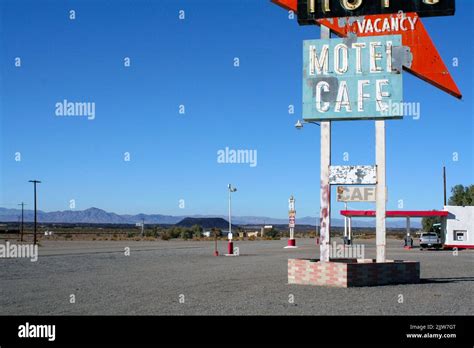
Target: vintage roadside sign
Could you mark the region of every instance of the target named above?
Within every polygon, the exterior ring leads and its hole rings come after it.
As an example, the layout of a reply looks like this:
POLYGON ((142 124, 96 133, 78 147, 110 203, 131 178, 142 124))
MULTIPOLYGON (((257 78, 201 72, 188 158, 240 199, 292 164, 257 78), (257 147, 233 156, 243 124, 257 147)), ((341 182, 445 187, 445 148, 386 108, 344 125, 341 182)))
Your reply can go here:
POLYGON ((290 212, 289 217, 289 226, 290 228, 294 228, 295 226, 295 213, 296 215, 295 211, 291 211, 293 212, 290 212))
POLYGON ((401 45, 401 35, 385 36, 359 38, 355 37, 339 39, 305 40, 303 44, 303 119, 308 120, 335 120, 358 119, 399 118, 403 116, 400 107, 394 114, 392 105, 402 103, 403 89, 401 69, 403 62, 410 57, 401 45))
POLYGON ((377 183, 376 172, 376 166, 364 165, 357 166, 330 166, 329 175, 329 183, 332 185, 373 185, 377 183))
MULTIPOLYGON (((405 70, 438 88, 452 95, 457 98, 462 98, 462 95, 432 41, 421 20, 416 12, 407 12, 409 13, 395 14, 367 15, 356 17, 325 18, 314 21, 314 24, 325 26, 338 35, 342 37, 346 37, 354 34, 359 37, 369 36, 390 35, 398 34, 402 36, 402 44, 409 49, 412 59, 407 61, 403 64, 405 70)), ((271 0, 276 4, 289 10, 296 12, 297 8, 297 0, 271 0)))
POLYGON ((379 14, 389 14, 401 12, 416 12, 420 17, 443 16, 455 15, 455 0, 298 0, 297 5, 298 23, 301 25, 314 24, 315 20, 323 18, 344 17, 361 16, 379 14))
POLYGON ((450 94, 457 98, 461 98, 462 95, 422 23, 417 13, 404 13, 406 14, 378 15, 370 15, 362 17, 352 17, 332 19, 324 19, 320 20, 320 24, 328 27, 339 35, 346 37, 354 34, 359 37, 376 37, 379 35, 397 34, 402 36, 402 44, 409 50, 409 54, 411 58, 403 63, 404 69, 425 81, 450 94))
POLYGON ((337 202, 376 202, 376 186, 337 186, 337 202))

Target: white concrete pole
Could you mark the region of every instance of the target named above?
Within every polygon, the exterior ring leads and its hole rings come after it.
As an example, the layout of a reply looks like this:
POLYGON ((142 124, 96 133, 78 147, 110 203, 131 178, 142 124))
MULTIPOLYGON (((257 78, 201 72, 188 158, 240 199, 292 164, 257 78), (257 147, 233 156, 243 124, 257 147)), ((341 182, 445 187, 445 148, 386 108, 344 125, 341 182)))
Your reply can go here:
POLYGON ((411 240, 410 233, 410 228, 411 230, 410 223, 410 217, 408 217, 406 218, 407 228, 406 245, 407 247, 411 247, 411 243, 410 238, 411 240))
POLYGON ((405 218, 408 220, 406 220, 407 222, 407 237, 410 237, 410 228, 411 230, 410 223, 410 217, 405 218))
POLYGON ((344 216, 344 237, 347 237, 348 233, 347 235, 347 218, 348 217, 344 216))
MULTIPOLYGON (((346 216, 344 216, 344 237, 350 238, 348 236, 348 231, 347 227, 348 223, 348 217, 346 216)), ((343 205, 345 206, 345 210, 347 211, 347 202, 343 205)))
POLYGON ((352 217, 348 217, 348 234, 349 238, 347 239, 352 240, 352 217))
POLYGON ((385 120, 375 120, 376 137, 376 159, 377 173, 376 196, 376 262, 379 263, 385 262, 386 258, 385 254, 386 248, 386 171, 385 160, 386 156, 385 145, 385 120))
MULTIPOLYGON (((331 121, 321 121, 320 126, 321 131, 320 148, 321 165, 320 172, 320 262, 329 262, 330 231, 330 196, 329 171, 331 155, 331 121)), ((321 30, 320 39, 326 39, 330 38, 330 28, 321 25, 321 30)))

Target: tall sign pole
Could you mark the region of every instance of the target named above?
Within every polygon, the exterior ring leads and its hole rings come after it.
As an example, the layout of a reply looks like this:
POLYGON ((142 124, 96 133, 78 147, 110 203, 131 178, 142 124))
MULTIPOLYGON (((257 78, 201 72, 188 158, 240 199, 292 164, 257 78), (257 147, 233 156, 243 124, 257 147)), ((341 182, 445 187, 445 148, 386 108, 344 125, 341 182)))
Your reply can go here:
POLYGON ((290 236, 288 241, 288 245, 284 248, 297 248, 296 245, 296 241, 294 235, 295 221, 296 217, 295 202, 293 195, 289 198, 289 224, 290 236))
MULTIPOLYGON (((321 134, 320 139, 320 160, 321 164, 320 171, 320 262, 329 262, 330 230, 330 192, 331 194, 329 179, 329 171, 331 163, 331 121, 327 121, 321 121, 320 126, 320 130, 321 134)), ((328 27, 321 25, 321 39, 330 39, 330 31, 328 27)))
POLYGON ((386 248, 386 169, 385 162, 386 158, 385 143, 385 120, 375 120, 376 156, 377 176, 376 193, 376 263, 385 262, 386 248))

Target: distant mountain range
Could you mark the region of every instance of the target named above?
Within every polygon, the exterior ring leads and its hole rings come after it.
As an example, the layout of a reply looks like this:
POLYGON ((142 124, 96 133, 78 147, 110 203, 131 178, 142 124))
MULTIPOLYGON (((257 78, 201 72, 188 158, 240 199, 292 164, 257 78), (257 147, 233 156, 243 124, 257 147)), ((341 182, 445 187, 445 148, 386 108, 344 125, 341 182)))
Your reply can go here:
MULTIPOLYGON (((227 217, 222 215, 201 215, 177 216, 157 214, 151 214, 121 215, 111 212, 107 212, 98 208, 93 207, 85 210, 71 210, 48 212, 38 210, 38 221, 45 223, 92 223, 105 224, 109 223, 114 224, 134 224, 143 220, 149 224, 176 224, 186 218, 218 218, 227 219, 227 217)), ((262 225, 266 224, 279 225, 283 225, 288 223, 288 219, 275 218, 256 216, 232 216, 232 222, 236 225, 262 225)), ((21 209, 10 209, 0 207, 0 222, 17 222, 21 213, 21 209)), ((297 224, 315 226, 320 220, 316 217, 311 217, 307 216, 296 219, 297 224)), ((353 227, 375 227, 375 219, 369 220, 363 220, 353 219, 353 227)), ((387 221, 387 227, 398 228, 405 227, 405 220, 391 219, 387 221)), ((34 218, 34 210, 24 210, 24 218, 26 222, 32 222, 34 218)), ((344 220, 340 218, 334 219, 330 220, 333 226, 343 226, 344 220)), ((416 228, 420 227, 420 223, 412 220, 411 224, 412 228, 416 228)))

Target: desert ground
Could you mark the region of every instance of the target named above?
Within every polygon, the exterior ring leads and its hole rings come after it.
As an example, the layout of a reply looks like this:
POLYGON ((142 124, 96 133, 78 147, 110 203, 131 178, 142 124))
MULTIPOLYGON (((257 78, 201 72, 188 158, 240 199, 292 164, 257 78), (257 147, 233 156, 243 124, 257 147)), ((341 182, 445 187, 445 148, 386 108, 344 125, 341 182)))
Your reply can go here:
MULTIPOLYGON (((319 249, 314 238, 297 239, 298 249, 283 249, 287 240, 235 241, 240 250, 240 256, 230 257, 222 256, 226 251, 226 241, 219 241, 218 246, 221 256, 213 256, 214 242, 173 240, 140 241, 130 240, 106 241, 42 240, 37 262, 24 258, 0 258, 0 315, 270 315, 465 315, 474 313, 474 251, 459 251, 457 255, 450 251, 403 249, 401 240, 387 239, 387 258, 420 261, 422 282, 418 284, 352 288, 330 288, 287 284, 287 258, 318 258, 319 249)), ((375 258, 375 240, 371 239, 354 240, 354 244, 364 244, 366 257, 375 258)))

